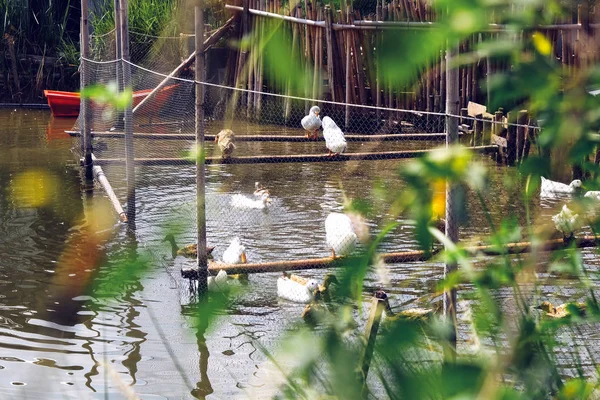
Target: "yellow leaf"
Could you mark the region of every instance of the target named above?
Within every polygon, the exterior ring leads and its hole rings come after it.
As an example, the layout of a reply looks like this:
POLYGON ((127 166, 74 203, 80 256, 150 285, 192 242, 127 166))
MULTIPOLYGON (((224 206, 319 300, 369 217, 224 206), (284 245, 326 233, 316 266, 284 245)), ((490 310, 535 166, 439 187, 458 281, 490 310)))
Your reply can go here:
POLYGON ((53 196, 56 192, 56 180, 54 176, 42 170, 32 169, 18 174, 11 182, 10 186, 13 200, 16 206, 25 208, 34 207, 41 207, 46 205, 51 201, 53 196))
POLYGON ((532 35, 533 44, 539 53, 546 56, 551 54, 552 50, 552 44, 545 35, 539 32, 534 32, 532 35))

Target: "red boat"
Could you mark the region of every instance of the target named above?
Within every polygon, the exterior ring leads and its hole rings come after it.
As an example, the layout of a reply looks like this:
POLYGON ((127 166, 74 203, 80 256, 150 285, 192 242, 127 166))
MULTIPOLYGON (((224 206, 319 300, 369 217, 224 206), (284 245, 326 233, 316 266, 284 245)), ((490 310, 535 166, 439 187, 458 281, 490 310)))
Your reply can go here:
MULTIPOLYGON (((76 117, 79 115, 80 107, 80 93, 76 92, 71 92, 48 90, 44 90, 44 94, 47 98, 52 114, 56 117, 76 117)), ((178 85, 170 85, 162 88, 155 96, 152 102, 154 111, 155 110, 159 109, 178 85)), ((133 93, 133 107, 137 106, 141 100, 145 98, 153 89, 144 89, 133 93)))

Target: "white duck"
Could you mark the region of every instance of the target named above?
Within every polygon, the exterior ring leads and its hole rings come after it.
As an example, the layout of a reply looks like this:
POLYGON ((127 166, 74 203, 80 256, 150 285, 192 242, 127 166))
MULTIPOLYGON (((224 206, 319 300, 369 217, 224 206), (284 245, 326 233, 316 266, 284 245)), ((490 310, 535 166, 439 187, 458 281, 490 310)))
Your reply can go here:
POLYGON ((233 194, 231 201, 231 205, 236 208, 255 209, 262 209, 266 208, 271 201, 268 192, 262 194, 260 199, 255 200, 247 197, 241 194, 233 194))
POLYGON ((207 279, 207 286, 209 291, 214 292, 220 291, 224 289, 224 288, 227 284, 227 274, 224 270, 220 270, 216 276, 209 276, 207 279))
POLYGON ((292 279, 284 274, 284 275, 278 278, 277 283, 277 292, 278 296, 290 301, 300 303, 310 303, 314 298, 316 289, 318 288, 318 283, 315 279, 310 279, 304 284, 292 279))
POLYGON ((576 190, 582 186, 582 182, 579 180, 574 180, 568 185, 563 183, 554 181, 541 177, 541 191, 540 189, 541 196, 551 196, 558 193, 573 194, 576 190))
POLYGON ((259 182, 257 182, 259 181, 255 182, 255 187, 254 196, 262 197, 265 193, 268 195, 270 194, 268 189, 263 185, 259 182))
POLYGON ((308 132, 305 137, 310 138, 316 140, 318 135, 318 129, 321 127, 322 123, 319 117, 320 109, 318 106, 313 106, 310 110, 308 115, 302 118, 301 123, 302 127, 308 132))
POLYGON ((574 231, 580 228, 580 220, 578 214, 574 214, 573 211, 568 208, 565 203, 560 213, 553 216, 552 219, 555 224, 556 229, 562 233, 564 238, 567 239, 572 238, 574 231))
POLYGON ((342 131, 330 117, 325 116, 322 123, 323 129, 323 135, 325 139, 327 147, 329 151, 329 157, 333 154, 338 155, 344 152, 347 148, 347 144, 344 135, 342 131))
POLYGON ((327 244, 332 250, 332 257, 335 258, 336 254, 342 256, 350 254, 355 248, 357 240, 357 235, 355 234, 351 220, 347 215, 339 213, 330 213, 325 221, 326 239, 327 244))
POLYGON ((593 200, 600 201, 600 191, 587 191, 584 196, 584 197, 589 198, 593 200))
POLYGON ((246 263, 247 260, 245 252, 245 246, 242 245, 239 237, 235 237, 232 241, 228 248, 224 252, 222 257, 222 261, 227 264, 235 264, 246 263))

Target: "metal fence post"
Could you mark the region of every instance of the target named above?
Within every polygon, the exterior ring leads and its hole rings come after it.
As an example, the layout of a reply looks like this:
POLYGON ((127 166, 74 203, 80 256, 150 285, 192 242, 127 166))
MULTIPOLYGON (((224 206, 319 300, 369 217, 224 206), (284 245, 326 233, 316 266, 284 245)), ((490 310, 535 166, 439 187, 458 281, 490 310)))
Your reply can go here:
POLYGON ((205 185, 204 114, 204 88, 203 84, 205 75, 204 32, 204 13, 203 4, 195 7, 195 46, 196 50, 195 71, 195 88, 196 94, 195 105, 196 109, 195 124, 195 141, 197 154, 196 161, 197 223, 197 270, 199 293, 201 294, 205 293, 207 289, 207 282, 208 270, 206 248, 206 227, 205 204, 205 185))
MULTIPOLYGON (((447 147, 458 143, 458 122, 459 102, 458 94, 459 90, 459 70, 453 64, 453 60, 458 54, 458 47, 455 47, 446 49, 446 86, 447 90, 446 103, 446 145, 447 147)), ((445 317, 451 326, 451 332, 445 354, 446 361, 454 360, 456 352, 456 289, 452 289, 444 292, 443 308, 445 317)), ((458 242, 458 224, 456 198, 456 186, 448 181, 446 188, 446 221, 445 228, 446 236, 454 243, 458 242)), ((454 263, 445 263, 444 276, 455 271, 458 266, 454 263)))

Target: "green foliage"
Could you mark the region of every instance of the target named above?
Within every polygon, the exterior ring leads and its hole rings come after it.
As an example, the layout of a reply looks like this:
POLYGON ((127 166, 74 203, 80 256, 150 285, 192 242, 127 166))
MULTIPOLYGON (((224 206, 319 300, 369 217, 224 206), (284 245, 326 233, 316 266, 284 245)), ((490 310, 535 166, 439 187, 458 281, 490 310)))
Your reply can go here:
POLYGON ((125 109, 132 101, 132 97, 133 93, 131 88, 126 88, 120 93, 116 82, 113 82, 107 85, 93 85, 86 87, 81 93, 82 98, 88 98, 99 104, 107 104, 119 109, 125 109))

